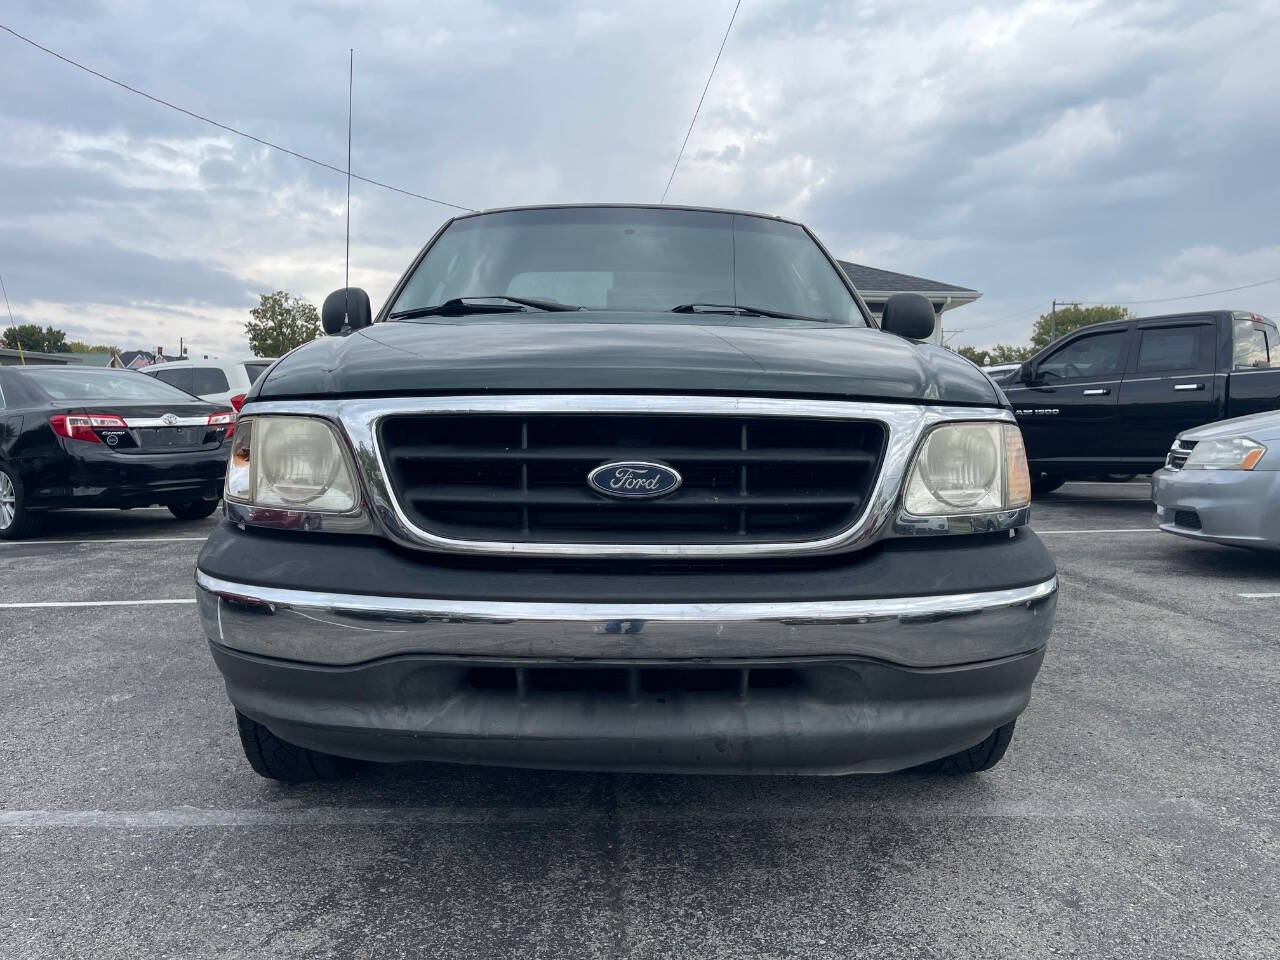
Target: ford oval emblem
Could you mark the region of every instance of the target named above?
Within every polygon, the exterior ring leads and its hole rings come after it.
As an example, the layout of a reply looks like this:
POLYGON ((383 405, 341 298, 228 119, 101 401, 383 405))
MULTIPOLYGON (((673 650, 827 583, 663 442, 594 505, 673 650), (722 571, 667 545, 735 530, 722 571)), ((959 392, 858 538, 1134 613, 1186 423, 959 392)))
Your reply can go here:
POLYGON ((627 499, 647 499, 667 495, 678 489, 682 483, 682 476, 673 468, 657 463, 638 461, 621 461, 607 463, 597 467, 590 472, 587 479, 590 486, 598 492, 611 497, 627 499))

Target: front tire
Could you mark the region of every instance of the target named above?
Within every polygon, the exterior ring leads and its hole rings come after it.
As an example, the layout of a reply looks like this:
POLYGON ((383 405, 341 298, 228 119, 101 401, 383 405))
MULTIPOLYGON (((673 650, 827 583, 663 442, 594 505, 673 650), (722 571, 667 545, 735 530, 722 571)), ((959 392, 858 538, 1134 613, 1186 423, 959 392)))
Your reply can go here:
POLYGON ((336 780, 342 778, 354 768, 354 761, 297 746, 277 737, 266 727, 236 710, 237 726, 244 753, 254 771, 265 778, 287 783, 336 780))
POLYGON ((21 480, 16 471, 8 465, 0 464, 0 540, 19 540, 28 536, 38 527, 40 515, 26 508, 24 490, 21 480))
POLYGON ((914 768, 914 772, 955 776, 969 775, 991 769, 1003 758, 1013 737, 1016 721, 1011 721, 994 731, 980 743, 970 748, 914 768))
POLYGON ((176 504, 170 504, 166 507, 176 519, 183 520, 197 520, 207 518, 215 512, 221 502, 217 500, 198 500, 189 502, 176 504))

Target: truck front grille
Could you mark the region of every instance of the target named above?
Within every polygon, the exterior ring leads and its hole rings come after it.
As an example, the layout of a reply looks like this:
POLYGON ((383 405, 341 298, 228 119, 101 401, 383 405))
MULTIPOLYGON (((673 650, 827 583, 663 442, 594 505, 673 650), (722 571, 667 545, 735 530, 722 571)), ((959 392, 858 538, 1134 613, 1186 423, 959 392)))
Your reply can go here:
POLYGON ((393 494, 412 523, 431 534, 456 539, 533 543, 700 544, 809 541, 838 533, 856 521, 874 484, 886 442, 886 427, 876 421, 767 416, 754 417, 628 414, 414 414, 389 416, 380 423, 379 441, 393 494), (683 486, 669 495, 649 500, 618 500, 595 492, 586 481, 593 468, 614 461, 651 461, 670 466, 682 474, 683 486))

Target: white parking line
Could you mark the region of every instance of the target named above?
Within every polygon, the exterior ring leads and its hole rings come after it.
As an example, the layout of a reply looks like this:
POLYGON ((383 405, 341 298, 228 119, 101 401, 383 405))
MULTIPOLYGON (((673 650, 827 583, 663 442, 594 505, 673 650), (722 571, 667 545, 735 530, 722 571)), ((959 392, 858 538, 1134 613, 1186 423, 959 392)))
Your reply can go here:
POLYGON ((105 600, 80 601, 38 602, 16 602, 0 603, 0 609, 61 608, 74 608, 116 606, 151 605, 183 605, 197 603, 194 598, 176 599, 105 600))
POLYGON ((1241 598, 1257 599, 1280 598, 1280 592, 1271 592, 1269 593, 1238 593, 1237 596, 1241 598))
POLYGON ((196 542, 204 542, 208 537, 175 537, 171 538, 133 538, 78 540, 34 540, 24 541, 18 540, 0 542, 0 546, 25 546, 58 545, 157 543, 196 542))
POLYGON ((827 822, 844 817, 901 820, 979 818, 1055 819, 1060 818, 1103 820, 1156 817, 1219 817, 1219 804, 1186 797, 1137 796, 1078 801, 1053 799, 947 801, 887 806, 881 801, 842 802, 836 806, 754 803, 735 810, 695 803, 670 805, 622 804, 613 813, 597 807, 500 807, 464 806, 406 807, 318 807, 209 809, 188 806, 146 810, 86 810, 68 809, 0 810, 0 827, 19 828, 178 829, 187 828, 385 826, 482 823, 556 824, 606 821, 615 816, 624 822, 652 823, 812 820, 827 822))
POLYGON ((1035 504, 1043 507, 1058 504, 1088 504, 1111 503, 1144 503, 1151 506, 1150 496, 1116 497, 1082 497, 1044 499, 1034 501, 1035 504))
POLYGON ((1098 534, 1112 534, 1161 533, 1160 529, 1144 527, 1140 528, 1085 529, 1071 530, 1048 530, 1033 528, 1034 532, 1040 535, 1047 535, 1098 534))

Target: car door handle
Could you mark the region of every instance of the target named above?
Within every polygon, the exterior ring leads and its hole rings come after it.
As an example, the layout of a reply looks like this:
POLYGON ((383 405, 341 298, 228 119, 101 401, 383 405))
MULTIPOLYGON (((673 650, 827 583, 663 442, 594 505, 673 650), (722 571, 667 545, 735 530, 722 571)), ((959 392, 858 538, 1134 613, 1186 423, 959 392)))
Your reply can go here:
POLYGON ((1086 389, 1082 391, 1083 396, 1095 396, 1110 395, 1110 388, 1094 388, 1092 389, 1086 389))
POLYGON ((1204 383, 1180 383, 1174 385, 1174 391, 1179 391, 1204 390, 1204 383))

